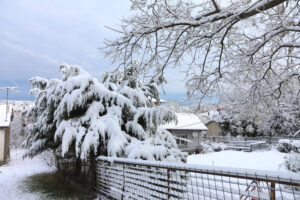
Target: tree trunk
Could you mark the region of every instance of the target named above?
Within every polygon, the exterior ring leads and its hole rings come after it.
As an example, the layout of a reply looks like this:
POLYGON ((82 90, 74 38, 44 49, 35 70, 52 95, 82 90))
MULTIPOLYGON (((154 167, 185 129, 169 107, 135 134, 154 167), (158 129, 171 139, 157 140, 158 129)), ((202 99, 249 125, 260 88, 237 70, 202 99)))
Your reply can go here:
POLYGON ((75 174, 78 178, 80 176, 81 172, 81 162, 80 158, 76 158, 76 169, 75 174))
POLYGON ((96 186, 96 159, 94 154, 92 150, 90 153, 90 170, 89 168, 90 172, 90 182, 92 186, 96 186))

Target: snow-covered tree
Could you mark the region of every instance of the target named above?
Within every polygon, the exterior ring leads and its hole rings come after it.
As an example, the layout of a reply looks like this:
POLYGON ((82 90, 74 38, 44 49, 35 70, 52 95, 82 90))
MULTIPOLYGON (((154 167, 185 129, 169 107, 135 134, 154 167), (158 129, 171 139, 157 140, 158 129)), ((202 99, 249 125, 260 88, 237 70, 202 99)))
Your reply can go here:
POLYGON ((137 159, 141 159, 167 161, 185 161, 186 154, 182 153, 177 147, 176 142, 170 133, 159 126, 170 121, 176 120, 175 114, 171 111, 164 107, 154 107, 151 98, 159 99, 158 84, 160 84, 160 80, 152 79, 148 82, 140 80, 137 68, 136 63, 122 72, 116 71, 112 73, 108 73, 103 76, 103 84, 81 68, 73 66, 63 65, 60 68, 62 75, 62 80, 53 79, 49 80, 37 77, 31 79, 30 82, 34 87, 31 93, 35 94, 35 105, 26 111, 24 115, 28 122, 26 129, 27 139, 23 145, 29 148, 26 156, 33 156, 47 149, 51 149, 58 152, 61 152, 63 157, 70 152, 78 158, 85 159, 91 155, 96 156, 101 155, 117 157, 125 157, 137 159))
POLYGON ((140 58, 142 67, 148 72, 152 72, 154 76, 162 76, 168 66, 180 66, 187 76, 187 88, 190 97, 202 98, 208 95, 220 94, 229 87, 242 93, 239 103, 243 104, 247 101, 266 101, 279 98, 283 95, 290 93, 297 93, 299 89, 300 74, 299 70, 300 24, 300 8, 298 0, 255 0, 239 1, 231 0, 225 1, 205 0, 201 1, 177 0, 173 1, 159 0, 131 0, 132 4, 131 8, 132 14, 121 22, 120 28, 113 28, 120 36, 114 40, 105 40, 104 52, 115 61, 126 67, 130 65, 132 59, 140 58))
POLYGON ((298 101, 288 102, 284 102, 286 103, 273 108, 271 114, 266 117, 265 122, 261 124, 260 129, 260 130, 264 135, 273 136, 299 136, 300 130, 300 104, 299 99, 298 101))
POLYGON ((181 106, 179 101, 175 100, 168 100, 167 103, 166 103, 163 105, 174 111, 180 113, 188 113, 193 111, 193 109, 189 106, 181 106))
POLYGON ((226 111, 228 112, 223 111, 218 118, 217 122, 218 121, 222 128, 222 130, 221 134, 224 135, 239 136, 237 135, 251 137, 260 135, 260 133, 258 130, 258 126, 257 121, 254 116, 249 115, 245 115, 245 113, 240 113, 236 111, 240 111, 238 109, 236 110, 232 109, 234 110, 226 111))

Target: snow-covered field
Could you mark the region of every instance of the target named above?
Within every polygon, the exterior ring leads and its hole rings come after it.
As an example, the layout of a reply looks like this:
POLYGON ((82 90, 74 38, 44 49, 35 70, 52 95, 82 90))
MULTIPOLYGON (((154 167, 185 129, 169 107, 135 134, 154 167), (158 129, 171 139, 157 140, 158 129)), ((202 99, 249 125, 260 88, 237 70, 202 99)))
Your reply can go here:
POLYGON ((19 150, 11 150, 11 155, 10 153, 11 158, 10 162, 6 165, 0 167, 0 200, 29 200, 40 199, 41 194, 37 193, 27 193, 25 189, 24 190, 25 185, 23 184, 23 180, 27 177, 35 174, 54 171, 56 169, 48 166, 46 161, 42 157, 43 155, 36 156, 32 159, 28 158, 24 159, 22 157, 24 150, 17 149, 19 150))
POLYGON ((262 170, 288 172, 288 171, 284 165, 284 157, 288 155, 280 152, 275 149, 268 151, 240 152, 242 151, 227 151, 215 152, 204 154, 190 155, 187 160, 188 164, 193 164, 206 165, 223 167, 244 168, 262 170))

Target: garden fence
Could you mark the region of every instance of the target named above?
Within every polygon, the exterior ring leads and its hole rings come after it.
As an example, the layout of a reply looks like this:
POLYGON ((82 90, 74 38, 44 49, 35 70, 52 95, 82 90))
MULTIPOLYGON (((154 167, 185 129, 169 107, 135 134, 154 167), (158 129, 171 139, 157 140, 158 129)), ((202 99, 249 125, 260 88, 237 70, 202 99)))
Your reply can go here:
POLYGON ((261 141, 265 141, 268 143, 273 145, 279 143, 277 142, 281 139, 283 139, 300 140, 300 138, 299 136, 295 137, 291 137, 285 136, 286 137, 271 136, 273 137, 267 136, 248 137, 242 137, 224 136, 201 136, 200 141, 212 142, 213 143, 218 142, 229 143, 234 141, 237 142, 243 142, 241 141, 247 142, 251 142, 257 141, 255 142, 261 141))
POLYGON ((300 176, 287 173, 280 173, 264 171, 214 167, 160 162, 153 162, 118 158, 102 157, 97 158, 96 169, 97 182, 96 189, 101 199, 159 199, 186 199, 190 200, 215 199, 220 199, 224 200, 229 199, 250 200, 257 199, 264 200, 270 199, 293 200, 300 199, 300 176))

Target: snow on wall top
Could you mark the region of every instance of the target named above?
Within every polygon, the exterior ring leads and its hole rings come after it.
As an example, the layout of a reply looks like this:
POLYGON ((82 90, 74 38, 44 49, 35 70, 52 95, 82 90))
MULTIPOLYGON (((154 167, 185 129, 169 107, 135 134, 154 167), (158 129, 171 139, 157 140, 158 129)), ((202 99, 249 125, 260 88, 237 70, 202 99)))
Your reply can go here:
POLYGON ((8 110, 7 117, 6 119, 6 105, 0 105, 0 127, 7 127, 11 124, 10 123, 12 112, 12 107, 10 106, 8 106, 8 110))
POLYGON ((163 125, 162 127, 166 129, 185 130, 207 130, 207 128, 195 114, 189 113, 176 113, 177 119, 178 119, 178 123, 177 124, 174 122, 163 125))

